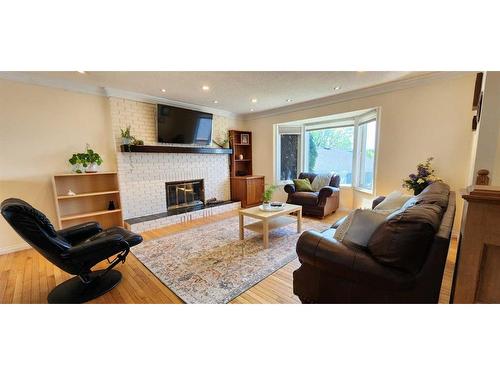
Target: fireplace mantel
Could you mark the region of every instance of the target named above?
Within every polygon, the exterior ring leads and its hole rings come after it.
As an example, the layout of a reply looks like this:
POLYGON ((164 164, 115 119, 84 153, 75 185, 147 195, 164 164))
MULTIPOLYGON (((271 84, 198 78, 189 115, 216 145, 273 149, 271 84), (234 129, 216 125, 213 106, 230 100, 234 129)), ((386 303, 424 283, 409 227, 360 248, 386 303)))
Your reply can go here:
POLYGON ((210 154, 231 154, 233 153, 232 149, 228 148, 197 147, 182 147, 178 146, 158 145, 121 145, 119 149, 123 152, 156 153, 187 153, 210 154))

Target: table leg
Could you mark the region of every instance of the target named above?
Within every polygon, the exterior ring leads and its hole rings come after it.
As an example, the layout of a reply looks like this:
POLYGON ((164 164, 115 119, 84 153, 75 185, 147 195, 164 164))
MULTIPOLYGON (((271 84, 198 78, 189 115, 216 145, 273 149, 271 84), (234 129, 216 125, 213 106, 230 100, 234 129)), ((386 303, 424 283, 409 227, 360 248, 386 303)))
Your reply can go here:
POLYGON ((297 233, 301 233, 302 229, 302 209, 299 209, 297 213, 297 233))
POLYGON ((267 249, 269 246, 269 224, 267 219, 263 219, 265 220, 262 220, 263 234, 263 241, 264 249, 267 249))
POLYGON ((240 213, 239 216, 239 236, 240 240, 243 240, 244 238, 244 215, 240 213))

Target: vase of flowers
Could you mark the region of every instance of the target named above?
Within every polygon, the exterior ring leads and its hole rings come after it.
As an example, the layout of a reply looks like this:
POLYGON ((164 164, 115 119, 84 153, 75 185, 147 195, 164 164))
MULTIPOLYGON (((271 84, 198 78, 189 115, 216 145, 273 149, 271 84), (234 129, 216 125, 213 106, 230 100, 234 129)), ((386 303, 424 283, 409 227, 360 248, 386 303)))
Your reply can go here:
POLYGON ((415 196, 419 194, 429 185, 436 181, 440 181, 442 180, 435 175, 435 171, 432 167, 431 163, 434 158, 430 156, 426 161, 418 164, 416 173, 411 173, 408 178, 403 180, 403 187, 413 191, 415 196))

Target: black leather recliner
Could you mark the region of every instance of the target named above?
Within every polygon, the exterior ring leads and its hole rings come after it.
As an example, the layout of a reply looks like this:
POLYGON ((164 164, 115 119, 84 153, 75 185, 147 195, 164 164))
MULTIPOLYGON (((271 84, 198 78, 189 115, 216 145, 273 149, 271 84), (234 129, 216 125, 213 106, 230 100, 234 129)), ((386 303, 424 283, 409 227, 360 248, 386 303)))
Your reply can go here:
POLYGON ((142 242, 142 237, 121 227, 116 227, 103 230, 97 222, 89 222, 56 231, 46 216, 21 199, 10 198, 3 201, 0 206, 2 215, 17 233, 35 249, 48 260, 66 272, 77 276, 62 283, 53 289, 48 296, 48 303, 83 303, 104 294, 115 287, 122 280, 121 272, 112 269, 120 262, 124 262, 129 252, 130 248, 142 242), (94 271, 90 269, 107 258, 110 264, 105 270, 94 271), (115 258, 110 261, 111 256, 115 258))

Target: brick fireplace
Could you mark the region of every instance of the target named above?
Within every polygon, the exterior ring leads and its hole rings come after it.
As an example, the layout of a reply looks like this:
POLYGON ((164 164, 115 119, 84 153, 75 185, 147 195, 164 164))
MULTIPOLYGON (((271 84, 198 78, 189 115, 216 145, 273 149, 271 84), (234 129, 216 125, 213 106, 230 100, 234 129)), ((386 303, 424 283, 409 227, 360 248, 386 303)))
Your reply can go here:
POLYGON ((166 202, 167 211, 177 210, 188 207, 192 208, 203 207, 205 202, 204 189, 204 179, 198 179, 194 180, 174 181, 165 182, 166 202))
MULTIPOLYGON (((166 181, 180 181, 203 180, 203 187, 204 195, 200 200, 204 202, 212 198, 222 201, 230 199, 229 169, 228 156, 223 154, 145 153, 120 152, 121 137, 120 130, 130 126, 132 134, 138 138, 143 140, 146 145, 156 145, 156 106, 152 104, 111 97, 110 100, 111 118, 116 145, 116 159, 118 171, 123 213, 124 219, 136 218, 147 215, 167 213, 166 181)), ((221 134, 226 134, 228 127, 233 126, 233 120, 225 117, 214 115, 213 131, 215 137, 221 138, 221 134)))

